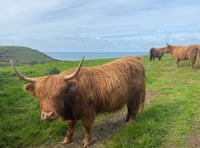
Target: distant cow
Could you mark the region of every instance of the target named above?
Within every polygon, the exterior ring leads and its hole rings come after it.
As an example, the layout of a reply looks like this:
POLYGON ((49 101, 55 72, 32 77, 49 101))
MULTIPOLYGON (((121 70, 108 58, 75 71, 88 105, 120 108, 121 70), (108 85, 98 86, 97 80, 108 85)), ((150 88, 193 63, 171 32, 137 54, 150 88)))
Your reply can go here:
POLYGON ((152 61, 154 61, 155 58, 158 58, 158 60, 162 60, 161 59, 164 54, 164 51, 165 47, 161 48, 151 48, 150 51, 150 61, 154 60, 152 61))
POLYGON ((191 64, 191 67, 194 68, 198 63, 199 54, 200 50, 200 45, 196 45, 182 46, 174 46, 167 44, 166 48, 164 52, 166 53, 170 53, 175 61, 176 61, 176 66, 178 69, 180 60, 189 60, 191 64))
POLYGON ((127 114, 125 120, 129 123, 135 122, 134 121, 139 109, 143 107, 145 99, 145 73, 142 62, 139 58, 129 56, 129 57, 120 58, 108 63, 101 66, 93 67, 90 68, 84 67, 81 68, 84 58, 80 63, 77 69, 72 69, 61 73, 56 75, 46 76, 34 78, 30 78, 23 75, 17 71, 11 60, 10 61, 13 68, 18 77, 25 81, 29 84, 25 84, 24 88, 27 92, 36 97, 40 99, 41 117, 42 120, 53 120, 59 117, 68 124, 68 130, 64 138, 63 143, 70 143, 72 139, 74 127, 77 120, 81 119, 86 131, 85 136, 83 140, 83 147, 86 147, 89 143, 91 138, 90 133, 92 124, 97 113, 110 112, 115 111, 119 109, 125 104, 127 104, 127 114))

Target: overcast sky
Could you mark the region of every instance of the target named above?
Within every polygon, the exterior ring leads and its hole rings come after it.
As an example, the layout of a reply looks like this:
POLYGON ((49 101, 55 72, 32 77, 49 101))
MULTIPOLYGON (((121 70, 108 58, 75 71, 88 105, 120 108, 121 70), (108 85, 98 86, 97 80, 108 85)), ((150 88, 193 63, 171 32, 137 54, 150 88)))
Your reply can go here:
POLYGON ((148 51, 152 47, 156 47, 165 46, 166 41, 171 44, 181 45, 194 44, 192 43, 200 44, 200 0, 117 0, 45 0, 0 0, 0 45, 14 45, 30 47, 42 51, 85 51, 89 52, 96 51, 110 51, 114 52, 119 51, 135 51, 133 52, 148 51))

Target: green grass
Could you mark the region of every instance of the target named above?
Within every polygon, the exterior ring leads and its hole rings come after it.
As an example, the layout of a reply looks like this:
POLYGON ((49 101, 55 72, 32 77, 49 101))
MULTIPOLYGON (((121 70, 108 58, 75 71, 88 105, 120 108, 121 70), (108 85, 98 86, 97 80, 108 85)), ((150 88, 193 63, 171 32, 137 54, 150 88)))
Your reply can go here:
MULTIPOLYGON (((200 99, 199 95, 200 85, 200 65, 195 69, 191 69, 188 61, 181 62, 178 70, 174 62, 169 55, 165 55, 161 61, 149 62, 149 57, 145 55, 143 59, 146 75, 146 82, 147 100, 150 99, 154 100, 152 104, 146 106, 143 112, 139 113, 134 124, 126 126, 125 125, 118 129, 118 132, 108 141, 103 146, 107 148, 129 148, 170 147, 189 147, 187 140, 188 138, 195 129, 194 123, 200 122, 200 99), (155 92, 157 95, 148 96, 148 92, 155 92)), ((0 72, 0 147, 35 147, 39 146, 44 147, 50 145, 55 145, 61 141, 62 141, 66 131, 66 125, 59 120, 51 122, 40 120, 40 116, 39 103, 37 99, 31 97, 23 91, 22 87, 24 83, 17 78, 10 67, 1 67, 0 72)), ((40 64, 29 66, 18 66, 17 69, 24 74, 31 77, 34 76, 42 76, 48 74, 51 69, 55 67, 59 72, 77 66, 79 62, 69 62, 53 62, 45 64, 40 64)), ((87 60, 84 62, 84 66, 92 66, 99 65, 114 60, 112 59, 104 59, 100 60, 87 60)), ((97 116, 96 122, 102 118, 97 116)), ((76 128, 83 127, 79 123, 76 128)))

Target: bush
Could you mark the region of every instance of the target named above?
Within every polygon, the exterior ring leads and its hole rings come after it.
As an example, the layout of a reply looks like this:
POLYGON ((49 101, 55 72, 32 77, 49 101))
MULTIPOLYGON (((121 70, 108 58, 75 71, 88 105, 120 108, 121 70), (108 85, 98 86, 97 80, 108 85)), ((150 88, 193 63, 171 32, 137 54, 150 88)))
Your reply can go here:
POLYGON ((48 70, 47 75, 51 75, 60 73, 60 70, 58 68, 54 67, 49 69, 48 70))

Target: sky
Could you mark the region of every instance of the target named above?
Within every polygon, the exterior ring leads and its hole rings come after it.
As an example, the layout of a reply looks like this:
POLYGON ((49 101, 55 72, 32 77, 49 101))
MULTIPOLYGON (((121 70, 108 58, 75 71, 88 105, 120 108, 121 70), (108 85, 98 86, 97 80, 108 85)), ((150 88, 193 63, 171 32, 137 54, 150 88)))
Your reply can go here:
POLYGON ((44 52, 48 51, 53 52, 61 51, 72 52, 78 51, 85 52, 124 52, 128 51, 139 52, 148 52, 151 47, 162 47, 166 45, 166 42, 170 44, 177 45, 200 44, 200 0, 50 0, 46 1, 42 0, 0 0, 0 46, 26 46, 44 52))

